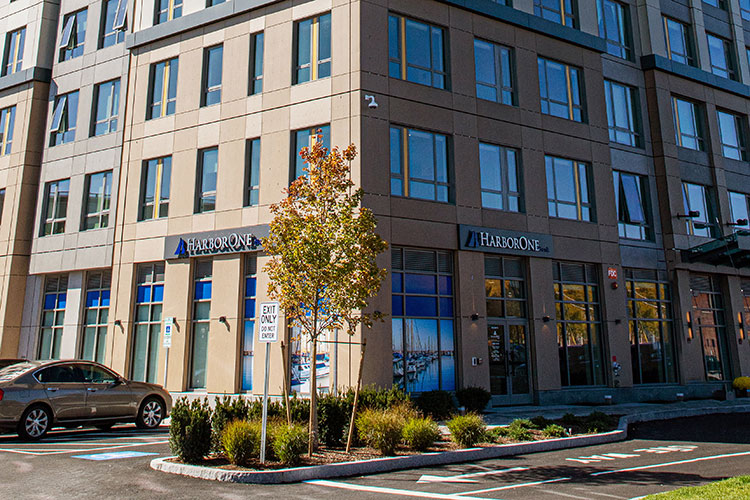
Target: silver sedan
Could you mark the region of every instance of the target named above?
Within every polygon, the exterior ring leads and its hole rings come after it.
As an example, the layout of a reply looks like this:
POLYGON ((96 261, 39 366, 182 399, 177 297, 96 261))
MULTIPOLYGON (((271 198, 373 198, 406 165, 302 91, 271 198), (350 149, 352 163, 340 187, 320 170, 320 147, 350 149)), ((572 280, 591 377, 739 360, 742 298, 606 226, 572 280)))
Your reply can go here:
POLYGON ((140 428, 150 429, 158 427, 171 410, 172 400, 168 392, 158 385, 127 380, 101 364, 79 360, 61 361, 24 361, 0 369, 0 431, 16 431, 22 439, 39 440, 53 427, 59 426, 71 428, 86 425, 107 429, 116 423, 133 422, 140 428))

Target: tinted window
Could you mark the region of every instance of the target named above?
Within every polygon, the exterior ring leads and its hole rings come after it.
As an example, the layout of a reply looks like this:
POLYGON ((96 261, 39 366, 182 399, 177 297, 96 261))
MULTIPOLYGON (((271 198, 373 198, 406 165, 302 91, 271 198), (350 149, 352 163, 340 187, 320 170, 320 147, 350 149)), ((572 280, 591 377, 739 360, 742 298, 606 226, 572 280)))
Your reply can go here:
POLYGON ((12 380, 18 376, 29 370, 34 366, 28 363, 22 362, 20 363, 14 363, 6 366, 0 369, 0 382, 12 380))
POLYGON ((42 383, 79 383, 83 381, 80 371, 78 371, 74 365, 56 365, 44 369, 36 373, 37 380, 42 383))
POLYGON ((101 383, 105 384, 114 383, 118 377, 113 373, 98 366, 85 364, 87 365, 78 365, 83 375, 84 381, 90 383, 101 383))

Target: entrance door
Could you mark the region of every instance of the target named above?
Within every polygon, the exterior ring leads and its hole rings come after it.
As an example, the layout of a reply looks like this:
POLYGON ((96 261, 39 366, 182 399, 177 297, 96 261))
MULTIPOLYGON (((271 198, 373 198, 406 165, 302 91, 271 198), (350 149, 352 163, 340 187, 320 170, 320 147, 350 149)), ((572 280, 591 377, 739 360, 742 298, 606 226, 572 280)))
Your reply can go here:
POLYGON ((529 369, 527 339, 527 325, 523 323, 489 323, 488 328, 488 354, 490 374, 490 389, 493 396, 493 405, 528 404, 532 402, 529 380, 529 369))
POLYGON ((253 387, 252 381, 253 377, 254 337, 254 321, 246 319, 244 323, 243 339, 242 344, 242 391, 252 391, 253 387))

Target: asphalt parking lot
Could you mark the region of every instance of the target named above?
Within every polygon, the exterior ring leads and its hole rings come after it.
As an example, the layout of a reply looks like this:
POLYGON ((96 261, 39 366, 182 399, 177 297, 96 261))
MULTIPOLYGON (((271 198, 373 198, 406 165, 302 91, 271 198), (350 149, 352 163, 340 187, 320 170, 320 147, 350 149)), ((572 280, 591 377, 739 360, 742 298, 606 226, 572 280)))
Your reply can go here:
POLYGON ((178 498, 268 498, 301 499, 341 498, 366 500, 380 498, 496 499, 628 499, 689 485, 696 485, 750 472, 750 415, 727 415, 644 424, 631 429, 631 440, 591 447, 361 477, 315 481, 299 484, 266 486, 229 484, 205 481, 157 472, 148 468, 151 458, 169 455, 167 428, 147 433, 126 425, 107 432, 90 430, 56 431, 41 443, 23 443, 14 436, 0 436, 0 499, 95 498, 144 498, 155 494, 178 498))

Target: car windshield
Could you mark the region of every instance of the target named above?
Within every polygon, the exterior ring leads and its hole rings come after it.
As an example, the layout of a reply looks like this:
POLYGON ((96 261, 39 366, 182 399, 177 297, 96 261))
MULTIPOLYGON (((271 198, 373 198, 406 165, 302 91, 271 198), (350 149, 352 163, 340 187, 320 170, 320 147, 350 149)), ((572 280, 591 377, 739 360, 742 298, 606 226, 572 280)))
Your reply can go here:
POLYGON ((4 382, 9 381, 13 379, 34 367, 34 365, 26 362, 20 362, 0 369, 0 382, 4 382))

